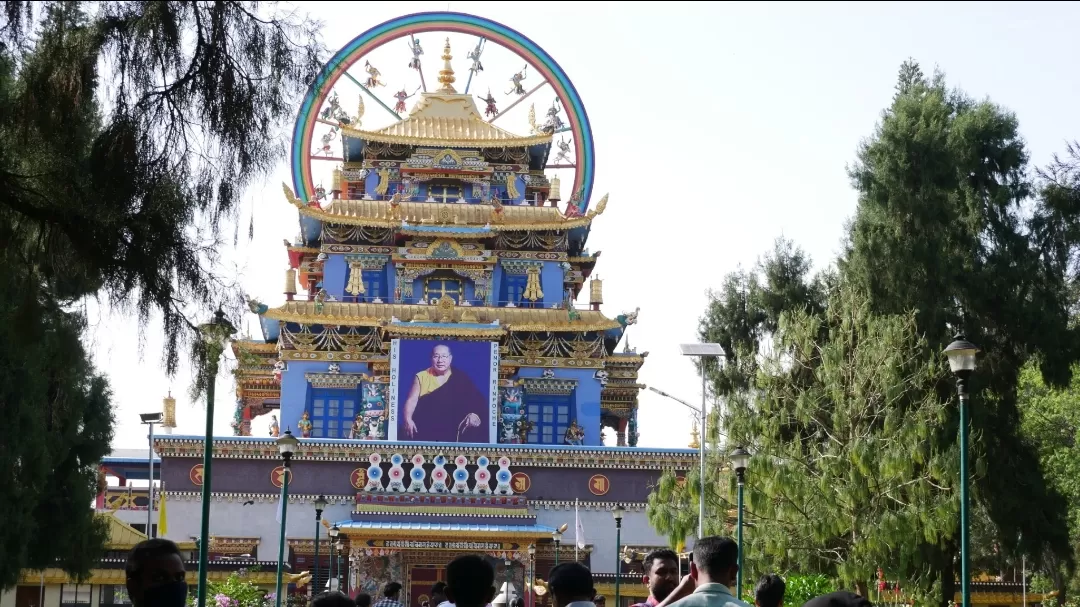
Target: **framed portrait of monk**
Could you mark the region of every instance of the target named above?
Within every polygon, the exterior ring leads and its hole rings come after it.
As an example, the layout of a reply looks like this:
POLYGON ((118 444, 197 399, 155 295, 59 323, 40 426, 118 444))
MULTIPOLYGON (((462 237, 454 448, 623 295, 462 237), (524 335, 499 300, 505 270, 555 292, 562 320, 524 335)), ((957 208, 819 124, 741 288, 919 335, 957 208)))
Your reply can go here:
POLYGON ((391 361, 389 440, 452 443, 496 443, 497 437, 499 351, 497 342, 449 340, 397 339, 391 343, 391 361))

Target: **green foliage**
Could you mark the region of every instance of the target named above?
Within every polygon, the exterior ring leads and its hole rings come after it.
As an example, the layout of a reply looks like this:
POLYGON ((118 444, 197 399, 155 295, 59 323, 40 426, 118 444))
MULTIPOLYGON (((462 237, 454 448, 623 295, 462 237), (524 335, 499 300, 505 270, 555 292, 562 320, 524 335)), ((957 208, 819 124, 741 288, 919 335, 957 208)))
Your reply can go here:
POLYGON ((734 440, 751 446, 754 455, 748 494, 750 533, 749 549, 767 562, 779 562, 802 571, 821 571, 853 587, 872 578, 878 566, 907 572, 914 581, 925 582, 926 572, 920 568, 923 546, 953 532, 958 509, 954 496, 945 490, 956 475, 956 452, 939 446, 931 439, 946 416, 946 406, 932 390, 943 371, 917 333, 914 315, 873 315, 863 293, 844 283, 832 292, 826 312, 818 316, 799 311, 783 318, 776 334, 776 349, 765 358, 757 381, 761 396, 750 407, 730 417, 728 430, 734 440))
MULTIPOLYGON (((1029 179, 1028 158, 1014 115, 988 101, 976 102, 957 91, 948 91, 940 74, 928 81, 906 64, 897 96, 872 137, 862 145, 851 176, 860 198, 840 267, 842 274, 869 293, 873 312, 885 315, 915 310, 919 333, 925 335, 932 350, 940 351, 959 329, 983 349, 982 371, 973 376, 972 434, 976 500, 994 527, 991 539, 1006 553, 1027 552, 1036 566, 1047 556, 1071 562, 1064 498, 1043 479, 1034 448, 1020 438, 1016 391, 1022 366, 1035 355, 1045 362, 1040 370, 1051 385, 1067 383, 1078 352, 1076 328, 1069 323, 1071 301, 1065 269, 1055 256, 1071 257, 1077 251, 1074 233, 1063 227, 1075 223, 1080 207, 1062 204, 1029 179)), ((955 441, 958 426, 954 408, 934 439, 940 446, 955 441)), ((951 579, 952 543, 935 559, 950 570, 942 577, 951 579)), ((944 378, 937 388, 941 400, 953 398, 952 382, 944 378)))
POLYGON ((785 592, 784 603, 785 607, 800 607, 812 598, 833 592, 838 589, 834 582, 824 575, 802 575, 795 574, 782 576, 785 583, 785 592))
POLYGON ((165 340, 164 367, 174 373, 183 344, 189 343, 197 372, 196 393, 209 381, 207 349, 198 341, 194 318, 205 319, 216 306, 240 310, 242 295, 217 272, 223 220, 233 217, 245 187, 268 173, 282 156, 281 129, 292 116, 297 100, 321 65, 315 23, 264 11, 257 2, 29 2, 6 0, 0 16, 0 353, 0 413, 8 425, 0 439, 0 480, 5 488, 0 518, 8 522, 0 533, 0 590, 13 586, 22 569, 60 565, 74 575, 85 575, 100 554, 107 531, 89 509, 97 490, 97 465, 108 452, 113 430, 108 382, 96 372, 81 341, 85 322, 79 307, 86 298, 98 296, 122 310, 132 310, 143 328, 152 316, 161 315, 165 340))
MULTIPOLYGON (((231 575, 224 581, 219 583, 209 582, 207 596, 212 597, 216 607, 265 607, 274 603, 268 599, 268 593, 249 581, 244 573, 238 572, 231 575)), ((194 604, 195 596, 189 596, 189 603, 194 604)))
MULTIPOLYGON (((1015 116, 988 101, 978 102, 946 88, 941 73, 927 79, 915 62, 902 65, 894 98, 873 135, 862 144, 850 175, 860 198, 837 269, 811 278, 809 260, 783 240, 755 271, 729 274, 712 297, 701 323, 701 339, 722 343, 728 358, 725 369, 707 368, 714 393, 725 400, 724 435, 710 427, 709 444, 750 445, 755 453, 748 494, 747 560, 834 577, 860 587, 879 565, 908 581, 904 591, 944 603, 952 599, 959 534, 957 510, 958 426, 954 384, 939 353, 960 328, 986 352, 972 381, 973 563, 1001 567, 1026 553, 1030 565, 1071 572, 1073 557, 1067 525, 1067 488, 1044 476, 1035 442, 1021 437, 1017 395, 1021 368, 1038 357, 1042 378, 1052 386, 1067 385, 1080 348, 1072 318, 1080 273, 1080 150, 1073 146, 1033 181, 1015 116)), ((650 521, 665 534, 685 534, 696 525, 696 489, 693 481, 680 491, 665 477, 649 507, 650 521)), ((710 513, 726 512, 732 479, 713 473, 724 489, 706 493, 710 513)), ((714 449, 708 469, 718 471, 728 458, 714 449)))

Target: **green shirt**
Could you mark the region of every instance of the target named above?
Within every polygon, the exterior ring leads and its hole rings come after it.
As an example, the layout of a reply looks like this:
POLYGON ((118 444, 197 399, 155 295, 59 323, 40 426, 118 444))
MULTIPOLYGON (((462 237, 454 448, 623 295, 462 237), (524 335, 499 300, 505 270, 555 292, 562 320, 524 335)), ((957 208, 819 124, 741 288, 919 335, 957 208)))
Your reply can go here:
POLYGON ((698 586, 692 594, 673 603, 670 607, 750 607, 747 603, 735 598, 727 587, 718 583, 711 583, 698 586))

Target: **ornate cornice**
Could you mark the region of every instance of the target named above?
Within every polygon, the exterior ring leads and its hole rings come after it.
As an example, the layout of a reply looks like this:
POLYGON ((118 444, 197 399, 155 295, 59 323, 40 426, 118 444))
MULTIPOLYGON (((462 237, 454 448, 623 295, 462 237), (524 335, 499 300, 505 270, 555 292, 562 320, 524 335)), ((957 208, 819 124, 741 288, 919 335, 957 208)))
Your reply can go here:
MULTIPOLYGON (((575 447, 571 446, 543 447, 527 445, 441 445, 426 443, 348 440, 301 439, 293 461, 347 461, 364 463, 372 453, 381 453, 386 460, 392 453, 413 454, 443 454, 452 460, 457 455, 475 456, 486 455, 493 461, 503 455, 509 457, 514 467, 586 468, 655 470, 660 469, 691 469, 697 466, 698 451, 688 449, 668 450, 610 447, 575 447)), ((277 460, 281 458, 273 439, 250 437, 223 437, 214 439, 214 457, 224 459, 254 459, 277 460)), ((164 436, 155 438, 155 450, 163 457, 201 458, 203 454, 203 437, 164 436)))
POLYGON ((313 387, 320 388, 342 388, 355 389, 360 383, 373 381, 373 378, 365 374, 359 373, 306 373, 305 378, 313 387))
POLYGON ((568 395, 572 394, 578 384, 577 380, 558 378, 523 378, 523 382, 525 391, 530 394, 561 395, 568 395))

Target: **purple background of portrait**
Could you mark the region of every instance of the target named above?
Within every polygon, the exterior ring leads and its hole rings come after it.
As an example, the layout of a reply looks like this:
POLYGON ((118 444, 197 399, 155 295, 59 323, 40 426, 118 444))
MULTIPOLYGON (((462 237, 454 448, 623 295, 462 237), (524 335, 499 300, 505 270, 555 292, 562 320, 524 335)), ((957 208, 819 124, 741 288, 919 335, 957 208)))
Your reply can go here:
MULTIPOLYGON (((405 423, 404 406, 416 374, 430 367, 432 352, 437 345, 446 345, 450 348, 452 356, 451 368, 457 373, 463 372, 485 398, 484 407, 477 413, 482 421, 480 427, 486 437, 491 420, 489 403, 490 393, 491 343, 486 341, 422 340, 403 340, 399 344, 397 419, 399 439, 406 436, 404 427, 405 423)), ((415 419, 419 435, 409 440, 422 441, 430 441, 434 439, 425 436, 423 420, 415 419)))

